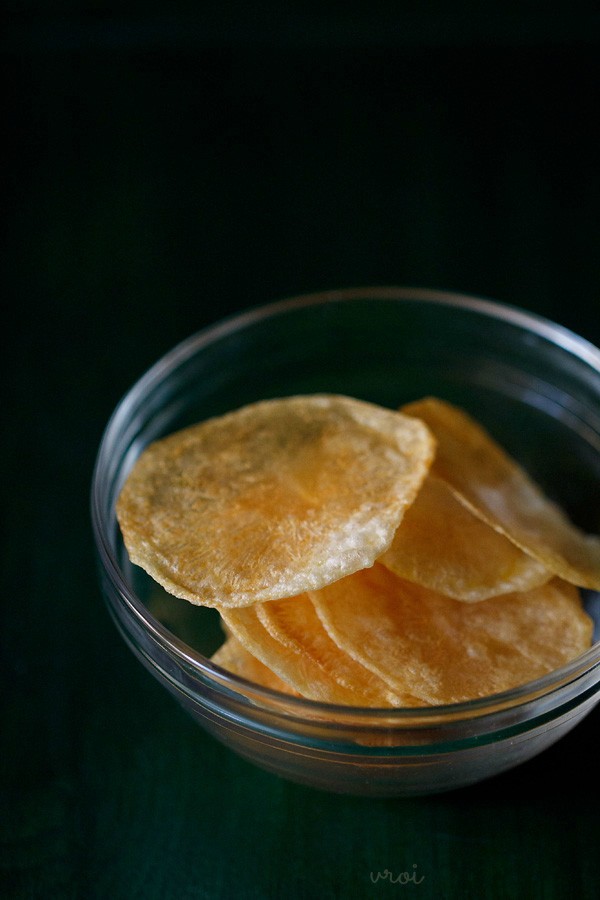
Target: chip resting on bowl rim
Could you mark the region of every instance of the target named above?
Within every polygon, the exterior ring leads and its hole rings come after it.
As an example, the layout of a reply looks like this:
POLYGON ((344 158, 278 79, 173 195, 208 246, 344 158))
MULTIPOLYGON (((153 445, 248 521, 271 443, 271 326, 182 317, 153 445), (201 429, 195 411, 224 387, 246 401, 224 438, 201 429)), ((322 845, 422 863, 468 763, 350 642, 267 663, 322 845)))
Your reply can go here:
POLYGON ((148 446, 134 465, 117 500, 117 516, 129 556, 169 592, 192 603, 223 608, 243 606, 315 590, 370 565, 389 546, 406 509, 412 503, 430 467, 436 444, 427 426, 415 418, 367 402, 339 395, 316 394, 260 401, 181 430, 148 446))
POLYGON ((525 470, 498 445, 479 423, 458 407, 434 397, 429 397, 402 406, 402 411, 426 423, 434 434, 437 444, 436 455, 431 471, 443 479, 455 490, 457 497, 477 515, 527 553, 536 559, 552 573, 575 585, 600 591, 600 537, 586 534, 576 527, 559 507, 546 496, 525 470))

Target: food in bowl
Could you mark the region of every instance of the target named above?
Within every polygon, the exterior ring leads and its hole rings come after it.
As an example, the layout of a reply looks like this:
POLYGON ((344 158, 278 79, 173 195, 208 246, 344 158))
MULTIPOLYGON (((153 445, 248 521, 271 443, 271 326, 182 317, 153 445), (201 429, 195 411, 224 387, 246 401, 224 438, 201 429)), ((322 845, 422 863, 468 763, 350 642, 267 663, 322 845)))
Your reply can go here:
POLYGON ((346 396, 313 394, 257 402, 176 432, 147 446, 132 469, 117 501, 117 515, 129 557, 176 597, 219 610, 227 638, 211 659, 216 663, 261 685, 315 700, 351 706, 405 708, 456 703, 505 691, 557 669, 589 648, 594 625, 581 603, 578 587, 600 588, 600 538, 582 533, 466 412, 431 396, 394 410, 346 396))
POLYGON ((117 511, 129 555, 171 593, 200 605, 234 608, 315 589, 373 563, 388 546, 406 508, 415 497, 433 459, 434 441, 428 428, 418 420, 366 402, 340 396, 314 395, 258 402, 184 430, 151 445, 137 462, 120 496, 117 511))

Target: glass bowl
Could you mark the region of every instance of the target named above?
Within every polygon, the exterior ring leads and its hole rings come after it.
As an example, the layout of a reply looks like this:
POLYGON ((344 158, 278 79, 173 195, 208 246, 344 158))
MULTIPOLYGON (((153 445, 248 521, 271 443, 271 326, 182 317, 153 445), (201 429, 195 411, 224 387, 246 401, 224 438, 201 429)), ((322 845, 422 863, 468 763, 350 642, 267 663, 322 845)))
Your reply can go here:
POLYGON ((392 407, 432 393, 468 409, 519 460, 582 529, 600 532, 600 503, 591 502, 600 482, 600 351, 562 327, 516 309, 473 297, 414 289, 380 288, 343 290, 296 298, 240 314, 187 339, 156 363, 124 396, 109 422, 99 450, 92 485, 92 516, 103 595, 120 633, 139 660, 207 731, 246 759, 278 775, 322 789, 361 795, 400 796, 432 793, 457 788, 500 773, 538 754, 577 724, 598 703, 600 687, 599 597, 587 591, 584 601, 596 622, 595 645, 576 660, 547 676, 504 693, 459 704, 417 709, 350 708, 290 697, 246 681, 210 663, 209 657, 223 640, 217 614, 168 595, 127 559, 115 515, 115 500, 132 465, 147 443, 182 427, 261 398, 313 392, 342 393, 392 407))

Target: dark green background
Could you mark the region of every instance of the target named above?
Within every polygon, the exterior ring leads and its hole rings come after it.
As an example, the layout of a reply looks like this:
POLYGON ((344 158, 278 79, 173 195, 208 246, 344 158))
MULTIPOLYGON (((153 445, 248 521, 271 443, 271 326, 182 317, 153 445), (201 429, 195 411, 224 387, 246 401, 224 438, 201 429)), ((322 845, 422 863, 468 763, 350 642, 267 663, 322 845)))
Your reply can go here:
POLYGON ((229 313, 304 291, 370 284, 405 284, 478 293, 541 313, 599 343, 599 20, 592 4, 572 3, 555 10, 538 5, 374 3, 271 3, 209 7, 128 2, 115 13, 105 3, 4 4, 3 204, 4 386, 1 466, 4 476, 0 650, 2 693, 0 895, 10 897, 205 898, 588 898, 597 897, 600 878, 597 773, 599 720, 597 712, 542 757, 480 786, 429 799, 373 800, 330 796, 280 781, 237 759, 194 726, 132 658, 108 619, 97 587, 88 512, 88 490, 96 448, 113 405, 145 368, 180 339, 229 313), (418 886, 371 882, 371 873, 414 871, 424 879, 418 886))

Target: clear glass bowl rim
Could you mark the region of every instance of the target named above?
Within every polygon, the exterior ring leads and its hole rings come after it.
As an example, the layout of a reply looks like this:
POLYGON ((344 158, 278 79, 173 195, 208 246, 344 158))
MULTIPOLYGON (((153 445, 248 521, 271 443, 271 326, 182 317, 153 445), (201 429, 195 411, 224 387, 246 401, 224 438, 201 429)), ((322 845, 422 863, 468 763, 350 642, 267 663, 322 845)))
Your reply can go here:
POLYGON ((265 710, 277 710, 293 718, 335 722, 341 726, 347 724, 382 725, 387 729, 433 725, 438 726, 490 715, 499 711, 524 706, 540 698, 547 700, 553 693, 560 697, 568 686, 575 691, 578 681, 588 688, 592 674, 596 688, 600 688, 600 642, 566 665, 538 679, 497 694, 454 704, 411 708, 380 708, 337 705, 283 694, 240 677, 218 666, 186 644, 154 618, 129 585, 121 570, 110 540, 110 522, 105 514, 104 493, 112 445, 133 409, 138 407, 142 398, 190 357, 214 342, 261 321, 301 308, 357 300, 415 301, 454 307, 510 324, 535 334, 580 359, 600 376, 600 349, 572 331, 537 314, 503 303, 469 294, 409 287, 377 287, 349 288, 300 295, 252 308, 225 318, 187 337, 160 358, 134 383, 117 404, 103 433, 93 471, 91 490, 91 515, 94 540, 99 563, 126 612, 138 622, 151 639, 205 684, 231 698, 231 691, 242 699, 251 695, 253 703, 265 710))

